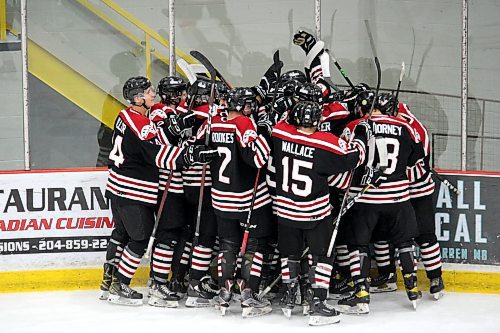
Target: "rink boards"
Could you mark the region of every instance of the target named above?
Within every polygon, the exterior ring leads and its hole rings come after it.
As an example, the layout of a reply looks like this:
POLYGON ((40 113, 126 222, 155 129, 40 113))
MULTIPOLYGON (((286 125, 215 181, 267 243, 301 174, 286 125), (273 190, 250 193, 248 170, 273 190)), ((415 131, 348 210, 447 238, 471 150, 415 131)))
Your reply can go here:
MULTIPOLYGON (((10 172, 0 173, 0 292, 75 289, 97 289, 100 282, 106 246, 113 224, 108 200, 104 196, 107 173, 103 168, 82 170, 52 170, 25 172, 10 172)), ((443 171, 443 175, 459 188, 461 194, 457 196, 441 183, 437 181, 436 192, 436 234, 441 245, 444 268, 443 276, 448 290, 474 292, 500 293, 500 209, 497 198, 500 188, 500 173, 467 173, 443 171)), ((145 284, 148 274, 148 267, 141 267, 134 278, 134 284, 145 284)), ((427 282, 424 272, 420 269, 419 276, 423 288, 427 282)))

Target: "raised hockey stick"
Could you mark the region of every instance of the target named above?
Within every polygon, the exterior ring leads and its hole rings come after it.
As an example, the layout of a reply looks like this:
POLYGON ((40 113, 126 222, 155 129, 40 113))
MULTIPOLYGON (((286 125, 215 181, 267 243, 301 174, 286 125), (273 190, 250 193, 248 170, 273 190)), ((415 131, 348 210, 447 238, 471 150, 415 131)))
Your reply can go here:
MULTIPOLYGON (((216 70, 207 58, 198 51, 191 51, 190 54, 204 65, 208 72, 209 70, 211 87, 209 101, 209 109, 207 123, 207 129, 205 135, 205 145, 209 145, 212 117, 212 113, 214 101, 216 70)), ((198 205, 195 232, 194 244, 197 244, 199 233, 201 217, 202 203, 203 201, 207 166, 205 163, 202 167, 202 171, 200 189, 199 200, 198 205)))
POLYGON ((325 52, 328 53, 328 54, 339 71, 343 78, 344 78, 351 88, 354 88, 354 86, 352 82, 347 75, 347 74, 343 68, 341 66, 333 55, 329 50, 330 49, 325 49, 325 52))
POLYGON ((395 95, 395 100, 396 102, 393 107, 392 114, 396 114, 397 110, 395 109, 399 107, 399 105, 395 105, 399 103, 397 103, 400 90, 403 77, 405 73, 405 65, 404 60, 401 65, 401 70, 399 79, 396 92, 395 95))
POLYGON ((447 179, 438 174, 434 169, 430 169, 430 172, 441 182, 451 190, 457 195, 461 195, 461 191, 447 180, 447 179))
MULTIPOLYGON (((260 177, 261 168, 259 168, 256 175, 252 196, 252 198, 247 219, 244 226, 245 229, 240 250, 240 256, 243 256, 245 253, 249 235, 251 224, 250 220, 254 207, 257 191, 258 186, 258 182, 260 177)), ((280 82, 280 78, 281 68, 279 65, 280 60, 279 57, 279 49, 273 54, 273 60, 275 68, 277 75, 277 80, 275 85, 275 89, 273 93, 273 97, 271 107, 271 112, 274 112, 274 103, 276 99, 277 92, 280 82)))

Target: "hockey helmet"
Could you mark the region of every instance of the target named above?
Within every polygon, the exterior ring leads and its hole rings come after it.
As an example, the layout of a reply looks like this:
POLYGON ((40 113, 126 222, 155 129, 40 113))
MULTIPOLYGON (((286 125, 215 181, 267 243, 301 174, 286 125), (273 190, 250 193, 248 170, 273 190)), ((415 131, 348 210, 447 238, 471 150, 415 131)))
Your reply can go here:
POLYGON ((289 123, 296 126, 307 127, 313 127, 317 128, 319 126, 322 113, 322 109, 319 103, 310 101, 302 101, 297 103, 293 109, 291 115, 289 119, 289 123))
POLYGON ((373 100, 375 98, 375 94, 373 91, 369 90, 364 90, 359 93, 356 98, 355 106, 356 112, 360 115, 358 116, 362 116, 364 115, 370 111, 373 100))
POLYGON ((301 82, 297 80, 288 80, 290 81, 285 81, 281 83, 281 87, 279 88, 279 92, 282 93, 282 96, 289 97, 295 96, 294 95, 296 90, 301 84, 301 82))
POLYGON ((145 77, 141 76, 135 76, 137 77, 132 77, 128 79, 125 83, 123 87, 123 96, 126 101, 131 104, 134 104, 134 97, 143 97, 146 90, 152 86, 150 80, 145 77))
POLYGON ((194 98, 194 106, 197 106, 208 103, 211 90, 211 84, 208 79, 200 77, 188 87, 188 99, 190 100, 194 98))
POLYGON ((284 73, 280 76, 281 82, 285 82, 293 80, 300 81, 298 82, 305 83, 307 80, 306 75, 301 71, 299 70, 291 70, 284 73))
POLYGON ((296 88, 295 93, 295 97, 300 101, 312 101, 317 103, 321 103, 322 99, 322 92, 320 88, 316 85, 311 83, 304 83, 296 88))
POLYGON ((397 114, 397 110, 396 108, 398 104, 399 104, 394 95, 393 95, 389 93, 382 93, 377 96, 375 103, 374 108, 379 110, 382 114, 386 115, 393 116, 397 114))
POLYGON ((217 98, 227 100, 229 92, 229 89, 227 85, 222 81, 216 81, 215 90, 217 98))
POLYGON ((163 78, 159 81, 157 88, 157 93, 160 97, 163 103, 173 103, 178 104, 183 93, 187 88, 186 84, 180 77, 172 76, 167 77, 163 78))
POLYGON ((360 93, 364 91, 371 91, 371 89, 367 84, 363 83, 359 83, 359 84, 355 86, 350 90, 347 91, 343 99, 343 102, 348 102, 355 101, 360 93))
POLYGON ((228 97, 228 109, 231 111, 243 112, 246 104, 248 105, 253 112, 256 106, 256 96, 252 89, 244 87, 245 88, 237 88, 230 91, 228 97))

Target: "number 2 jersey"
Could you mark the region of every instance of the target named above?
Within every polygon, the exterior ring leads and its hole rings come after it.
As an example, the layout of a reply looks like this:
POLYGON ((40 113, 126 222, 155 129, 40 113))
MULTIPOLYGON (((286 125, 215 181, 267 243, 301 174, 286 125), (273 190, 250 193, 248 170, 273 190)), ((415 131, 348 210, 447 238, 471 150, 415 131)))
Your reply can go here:
MULTIPOLYGON (((373 114, 371 118, 372 122, 372 131, 375 138, 367 148, 367 165, 379 168, 383 171, 383 176, 388 177, 378 188, 371 188, 359 198, 358 202, 362 203, 377 204, 387 204, 406 201, 409 200, 409 182, 407 176, 407 167, 413 167, 424 155, 423 149, 419 139, 418 133, 413 130, 406 121, 397 118, 379 114, 373 114)), ((362 191, 362 187, 360 181, 364 172, 364 168, 355 171, 350 194, 355 195, 362 191)), ((348 124, 344 131, 343 136, 347 138, 350 136, 358 122, 367 118, 366 116, 348 124)))
POLYGON ((365 154, 365 143, 357 140, 353 142, 355 149, 349 149, 346 142, 330 133, 317 131, 313 133, 306 133, 297 129, 298 128, 283 121, 275 126, 272 133, 273 153, 274 164, 276 171, 276 196, 273 206, 279 222, 294 227, 308 229, 313 228, 318 222, 331 215, 332 208, 329 198, 328 178, 334 175, 340 174, 352 169, 364 162, 365 154))
MULTIPOLYGON (((210 146, 217 149, 220 155, 211 162, 212 184, 212 202, 216 215, 224 218, 235 219, 246 218, 251 204, 257 171, 265 165, 268 159, 270 151, 269 144, 263 136, 257 134, 255 124, 249 117, 241 116, 231 119, 218 115, 213 117, 210 132, 210 146)), ((253 209, 258 209, 272 202, 266 185, 264 171, 259 178, 253 209)), ((206 122, 198 131, 197 140, 201 139, 206 135, 208 127, 206 122)))
POLYGON ((157 201, 159 182, 159 168, 174 170, 183 166, 182 149, 174 146, 161 144, 162 130, 157 128, 151 120, 130 108, 121 111, 115 120, 113 136, 113 148, 109 156, 110 161, 108 181, 106 187, 106 196, 127 202, 155 206, 157 201))

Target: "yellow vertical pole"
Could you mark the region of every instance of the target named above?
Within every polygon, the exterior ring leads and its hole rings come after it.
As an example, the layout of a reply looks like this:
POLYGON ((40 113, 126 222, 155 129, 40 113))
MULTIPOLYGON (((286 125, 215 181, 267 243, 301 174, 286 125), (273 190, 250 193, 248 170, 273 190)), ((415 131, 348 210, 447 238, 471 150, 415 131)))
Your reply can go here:
POLYGON ((0 40, 6 40, 6 28, 7 30, 6 21, 6 0, 0 0, 0 40))
POLYGON ((150 37, 146 32, 145 37, 145 43, 146 67, 146 74, 147 78, 151 80, 151 52, 150 37))

